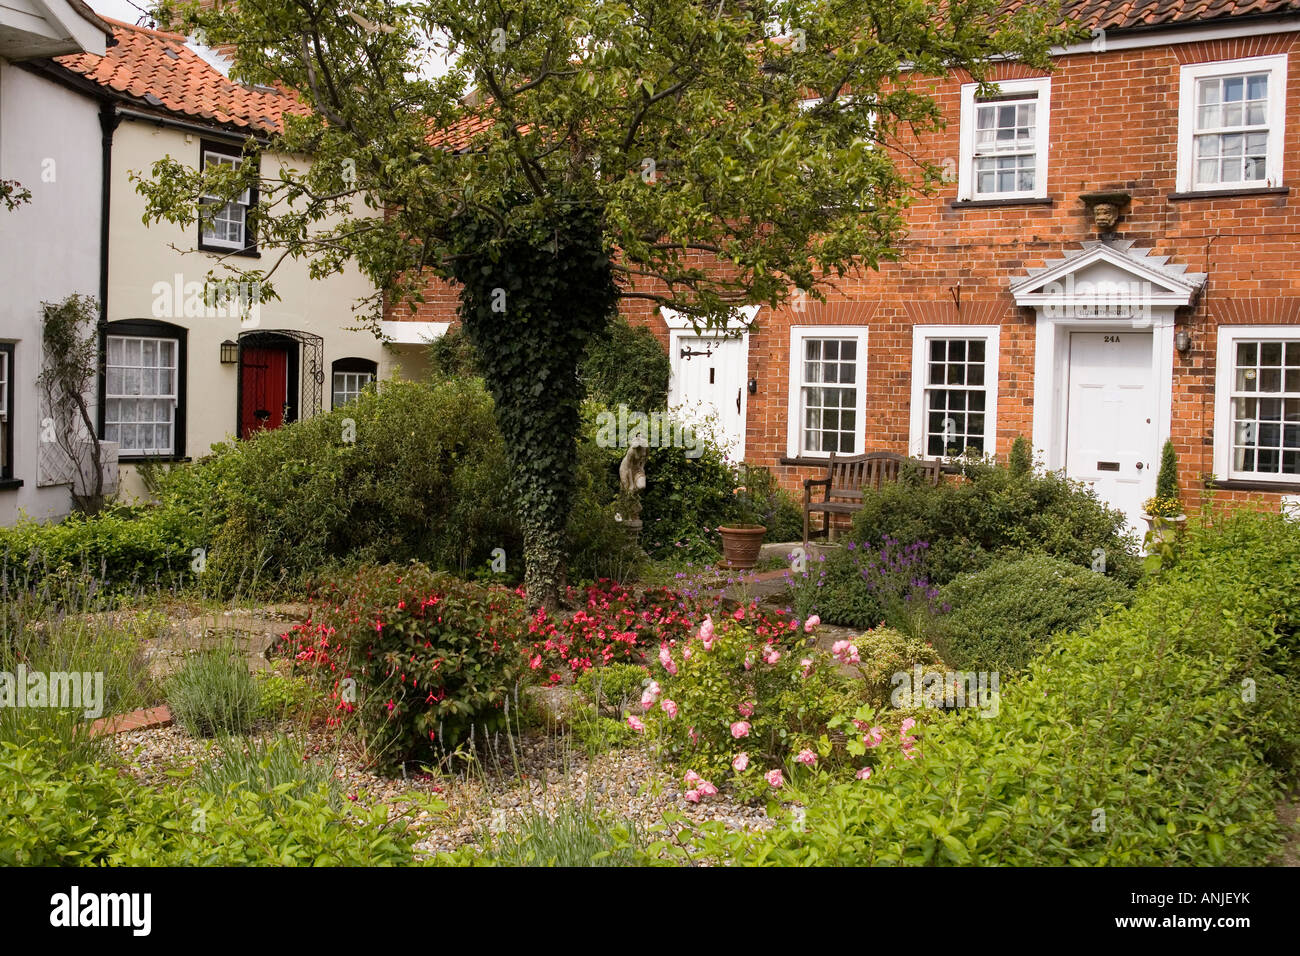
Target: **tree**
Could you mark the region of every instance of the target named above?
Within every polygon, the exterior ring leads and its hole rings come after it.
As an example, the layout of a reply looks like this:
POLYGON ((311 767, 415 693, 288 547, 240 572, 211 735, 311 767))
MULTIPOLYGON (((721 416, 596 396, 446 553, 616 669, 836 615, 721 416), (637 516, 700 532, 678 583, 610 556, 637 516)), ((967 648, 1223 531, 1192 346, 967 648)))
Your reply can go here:
MULTIPOLYGON (((247 150, 312 155, 312 166, 261 178, 257 231, 268 269, 244 273, 270 297, 275 267, 286 257, 310 257, 313 274, 324 275, 354 260, 389 301, 414 296, 428 272, 461 283, 460 317, 479 354, 512 457, 526 539, 527 588, 533 602, 553 602, 563 570, 560 545, 571 494, 583 348, 623 298, 642 299, 683 311, 703 326, 718 326, 741 303, 779 304, 794 294, 822 298, 829 282, 851 270, 897 257, 908 200, 940 182, 942 169, 911 159, 912 138, 943 125, 942 111, 927 90, 927 79, 960 68, 982 81, 995 57, 1011 56, 1047 68, 1050 46, 1068 39, 1048 4, 1026 4, 1013 16, 1002 16, 1000 0, 523 0, 242 0, 211 10, 159 8, 159 19, 203 30, 209 42, 236 45, 235 77, 294 90, 314 109, 310 116, 287 116, 285 132, 247 150), (438 53, 447 55, 449 68, 435 76, 429 66, 438 53)), ((202 211, 202 195, 233 196, 257 178, 255 162, 201 173, 166 158, 139 184, 152 218, 191 223, 202 211)))

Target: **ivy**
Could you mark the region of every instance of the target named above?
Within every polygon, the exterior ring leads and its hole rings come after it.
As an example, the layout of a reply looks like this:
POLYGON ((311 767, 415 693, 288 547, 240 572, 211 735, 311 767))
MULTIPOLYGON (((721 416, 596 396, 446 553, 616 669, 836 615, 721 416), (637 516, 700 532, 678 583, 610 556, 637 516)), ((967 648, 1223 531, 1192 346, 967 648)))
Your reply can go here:
POLYGON ((563 577, 564 540, 574 486, 582 386, 577 371, 588 341, 607 325, 618 295, 599 213, 592 208, 572 205, 557 210, 550 233, 518 225, 510 218, 467 215, 458 220, 454 278, 461 283, 460 317, 479 359, 507 448, 524 536, 527 591, 533 604, 554 606, 563 577))

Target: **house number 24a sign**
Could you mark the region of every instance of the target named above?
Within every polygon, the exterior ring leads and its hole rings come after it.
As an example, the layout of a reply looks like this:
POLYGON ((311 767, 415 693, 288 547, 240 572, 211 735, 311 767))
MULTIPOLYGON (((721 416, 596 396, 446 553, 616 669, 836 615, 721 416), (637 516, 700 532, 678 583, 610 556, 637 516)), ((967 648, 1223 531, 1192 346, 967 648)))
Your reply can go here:
POLYGON ((1120 343, 1120 335, 1104 335, 1104 343, 1120 343))

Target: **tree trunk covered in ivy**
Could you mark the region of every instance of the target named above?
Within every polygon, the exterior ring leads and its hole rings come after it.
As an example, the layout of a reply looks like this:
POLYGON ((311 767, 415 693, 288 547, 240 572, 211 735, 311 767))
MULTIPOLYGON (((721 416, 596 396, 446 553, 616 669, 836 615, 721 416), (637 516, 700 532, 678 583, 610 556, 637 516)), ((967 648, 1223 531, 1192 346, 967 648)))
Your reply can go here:
POLYGON ((617 289, 598 211, 568 205, 557 210, 551 229, 518 228, 508 219, 467 216, 460 220, 453 277, 462 284, 460 317, 479 357, 512 467, 525 548, 525 585, 531 605, 555 607, 563 574, 565 531, 572 503, 582 388, 577 372, 588 341, 606 325, 617 303, 617 289))

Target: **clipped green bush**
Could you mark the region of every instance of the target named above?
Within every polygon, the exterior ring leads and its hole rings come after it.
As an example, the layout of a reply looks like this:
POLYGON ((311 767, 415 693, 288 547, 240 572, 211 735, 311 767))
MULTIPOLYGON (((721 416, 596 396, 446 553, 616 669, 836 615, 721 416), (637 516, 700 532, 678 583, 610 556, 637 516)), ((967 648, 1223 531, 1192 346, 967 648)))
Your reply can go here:
POLYGON ((720 449, 702 431, 697 435, 703 450, 697 457, 690 457, 685 448, 669 446, 650 448, 646 469, 647 486, 642 497, 643 543, 647 552, 656 559, 710 561, 717 560, 720 541, 715 529, 733 515, 735 475, 720 449))
POLYGON ((203 530, 208 563, 202 579, 228 591, 299 584, 322 567, 343 562, 381 562, 420 559, 435 567, 461 570, 486 563, 495 547, 515 556, 522 553, 502 441, 493 416, 491 400, 476 379, 448 379, 429 384, 392 381, 331 412, 215 448, 213 454, 189 468, 173 471, 163 481, 161 508, 203 530))
POLYGON ((249 669, 247 661, 242 651, 230 643, 202 650, 188 657, 181 667, 163 684, 168 705, 175 720, 191 737, 243 734, 250 730, 258 717, 261 688, 249 669))
POLYGON ((951 663, 962 669, 1012 671, 1023 669, 1040 652, 1053 634, 1081 629, 1095 621, 1102 612, 1129 601, 1130 589, 1123 583, 1066 561, 1044 555, 999 557, 981 571, 960 575, 941 590, 942 600, 952 609, 939 619, 938 630, 951 663))
POLYGON ((809 803, 801 829, 779 826, 762 835, 726 834, 718 827, 691 836, 695 860, 766 865, 1260 865, 1278 851, 1287 835, 1276 808, 1295 772, 1300 734, 1300 683, 1297 679, 1297 636, 1300 632, 1300 535, 1280 517, 1247 513, 1187 533, 1178 563, 1139 591, 1131 607, 1109 615, 1095 628, 1066 636, 1030 665, 1026 678, 1003 686, 996 716, 934 716, 916 726, 918 757, 865 780, 838 786, 809 803))
POLYGON ((886 536, 905 542, 925 542, 929 545, 925 571, 930 583, 943 585, 961 574, 982 569, 1001 551, 1048 554, 1087 569, 1104 560, 1106 575, 1132 585, 1142 574, 1135 538, 1128 532, 1126 515, 1105 506, 1090 489, 1059 474, 1016 474, 1006 466, 977 461, 965 461, 962 480, 947 479, 937 486, 905 481, 889 484, 864 496, 863 507, 853 518, 852 537, 858 543, 876 543, 886 536))

